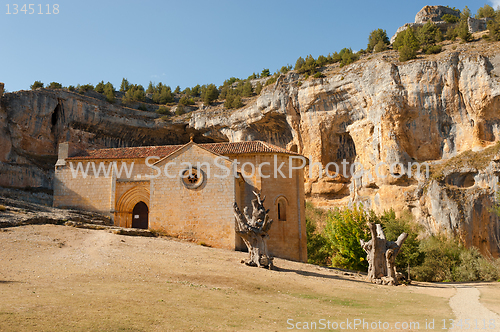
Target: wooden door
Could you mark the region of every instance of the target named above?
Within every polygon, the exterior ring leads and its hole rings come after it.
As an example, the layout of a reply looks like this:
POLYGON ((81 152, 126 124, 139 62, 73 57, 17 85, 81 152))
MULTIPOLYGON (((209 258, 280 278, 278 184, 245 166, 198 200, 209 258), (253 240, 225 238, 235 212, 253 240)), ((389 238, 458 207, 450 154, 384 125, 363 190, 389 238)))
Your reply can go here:
POLYGON ((132 214, 132 227, 135 228, 144 229, 148 229, 148 209, 147 205, 143 202, 142 201, 138 203, 137 203, 134 208, 132 214))

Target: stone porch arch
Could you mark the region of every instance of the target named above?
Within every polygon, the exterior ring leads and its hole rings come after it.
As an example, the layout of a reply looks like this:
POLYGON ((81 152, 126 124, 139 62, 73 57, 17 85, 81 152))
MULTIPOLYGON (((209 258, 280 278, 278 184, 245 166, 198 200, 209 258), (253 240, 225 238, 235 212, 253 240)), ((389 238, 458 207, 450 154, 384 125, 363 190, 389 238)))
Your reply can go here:
POLYGON ((143 201, 147 206, 150 210, 150 193, 149 189, 142 186, 135 186, 127 191, 117 200, 115 210, 115 226, 126 227, 128 228, 132 227, 132 212, 137 203, 143 201))

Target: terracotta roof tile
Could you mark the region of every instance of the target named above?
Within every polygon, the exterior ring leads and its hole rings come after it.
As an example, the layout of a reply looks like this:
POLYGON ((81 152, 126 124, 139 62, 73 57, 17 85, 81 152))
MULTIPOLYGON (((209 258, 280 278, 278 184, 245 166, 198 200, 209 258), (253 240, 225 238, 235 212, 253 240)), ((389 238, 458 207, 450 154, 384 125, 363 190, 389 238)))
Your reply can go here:
MULTIPOLYGON (((91 150, 82 151, 75 155, 66 159, 130 159, 145 158, 149 156, 153 156, 163 158, 183 147, 185 145, 168 145, 164 146, 131 147, 123 148, 114 148, 91 150)), ((210 151, 220 155, 246 154, 257 153, 275 153, 297 155, 299 154, 271 144, 260 141, 248 141, 244 142, 224 143, 219 143, 197 144, 210 151)))

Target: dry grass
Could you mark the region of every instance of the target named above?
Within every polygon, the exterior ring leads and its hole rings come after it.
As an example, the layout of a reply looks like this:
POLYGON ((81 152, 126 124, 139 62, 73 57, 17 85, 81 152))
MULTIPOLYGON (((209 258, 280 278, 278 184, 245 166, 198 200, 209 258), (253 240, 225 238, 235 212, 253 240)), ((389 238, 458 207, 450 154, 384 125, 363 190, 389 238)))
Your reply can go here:
POLYGON ((279 271, 251 268, 239 263, 248 254, 206 247, 164 238, 127 237, 102 231, 50 225, 11 228, 8 232, 0 232, 0 254, 2 261, 0 272, 0 331, 245 331, 249 330, 280 331, 288 329, 287 320, 306 321, 325 319, 336 321, 359 318, 369 321, 419 321, 452 318, 452 313, 447 304, 448 298, 454 294, 453 288, 430 285, 390 287, 368 284, 360 278, 305 264, 276 259, 275 263, 279 271))
POLYGON ((497 143, 484 149, 480 151, 475 152, 470 150, 462 152, 462 153, 456 156, 451 158, 445 162, 440 164, 432 165, 430 168, 430 178, 437 180, 442 180, 444 176, 444 171, 448 170, 464 168, 472 168, 478 170, 482 170, 486 168, 495 156, 499 153, 500 149, 500 142, 497 143))
POLYGON ((0 212, 3 212, 7 210, 7 209, 4 205, 0 205, 0 212))

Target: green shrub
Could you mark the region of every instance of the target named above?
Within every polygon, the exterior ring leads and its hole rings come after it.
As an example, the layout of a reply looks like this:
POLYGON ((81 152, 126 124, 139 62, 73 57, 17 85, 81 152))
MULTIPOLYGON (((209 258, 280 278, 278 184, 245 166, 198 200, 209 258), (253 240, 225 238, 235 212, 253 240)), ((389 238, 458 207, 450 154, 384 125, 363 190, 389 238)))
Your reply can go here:
POLYGON ((182 115, 186 113, 183 106, 182 105, 178 105, 175 112, 176 115, 182 115))
POLYGON ((261 83, 259 82, 258 82, 255 88, 255 93, 256 95, 260 95, 261 92, 263 87, 261 83))
POLYGON ((280 74, 285 74, 291 70, 292 68, 292 66, 290 65, 286 65, 288 66, 282 66, 280 70, 279 71, 280 74))
POLYGON ((351 48, 345 48, 341 50, 339 54, 341 58, 340 68, 341 67, 342 67, 350 64, 358 60, 359 56, 353 52, 351 48))
POLYGON ((333 252, 333 257, 331 258, 332 266, 336 267, 362 271, 367 271, 368 265, 366 258, 366 253, 362 248, 360 244, 360 239, 367 241, 370 239, 370 232, 368 226, 368 222, 372 222, 375 217, 374 213, 368 213, 364 211, 362 206, 354 206, 353 209, 346 208, 333 210, 327 217, 324 233, 326 239, 333 252))
POLYGON ((306 209, 305 211, 306 217, 307 250, 308 254, 308 263, 319 265, 326 266, 331 264, 331 257, 333 253, 332 248, 328 244, 327 240, 321 231, 318 231, 317 225, 326 218, 327 212, 314 207, 310 202, 306 202, 306 209))
POLYGON ((158 108, 155 112, 162 115, 171 115, 171 112, 169 107, 166 107, 162 106, 158 108))
POLYGON ((442 51, 442 47, 439 45, 433 45, 429 46, 425 49, 422 50, 427 54, 436 54, 441 52, 442 51))
POLYGON ((69 85, 68 88, 69 91, 75 91, 75 87, 73 85, 69 85))
POLYGON ((315 73, 313 77, 316 78, 321 78, 326 77, 323 73, 319 72, 315 73))
POLYGON ((278 77, 279 76, 275 75, 274 76, 270 78, 266 81, 265 86, 273 84, 277 81, 278 77))
POLYGON ((409 60, 414 59, 417 57, 416 54, 416 50, 408 46, 402 46, 399 50, 399 60, 400 62, 404 62, 409 60))
POLYGON ((78 85, 78 89, 80 93, 83 93, 88 91, 92 91, 94 90, 94 86, 93 85, 89 83, 89 84, 82 85, 78 85))
POLYGON ((500 17, 495 20, 489 21, 488 24, 489 34, 487 35, 487 39, 491 41, 500 41, 500 17))
POLYGON ((148 109, 146 105, 142 104, 138 106, 138 110, 144 111, 148 111, 148 109))
POLYGON ((373 50, 376 53, 382 52, 386 50, 388 45, 382 41, 379 41, 375 46, 373 50))
POLYGON ((446 39, 454 41, 458 36, 457 29, 453 27, 448 27, 447 32, 446 31, 445 37, 446 39))
POLYGON ((453 281, 453 268, 459 263, 461 248, 457 242, 449 239, 442 235, 439 236, 432 236, 421 242, 420 249, 424 255, 424 260, 422 265, 418 266, 414 269, 415 278, 420 281, 453 281))
POLYGON ((194 104, 194 100, 186 95, 180 98, 179 103, 179 104, 185 106, 192 105, 194 104))
POLYGON ((266 77, 270 76, 270 72, 269 69, 264 68, 261 73, 260 76, 261 77, 266 77))
POLYGON ((457 16, 449 14, 444 14, 441 19, 446 22, 449 23, 455 23, 459 21, 459 18, 457 16))
POLYGON ((229 109, 237 109, 243 106, 243 104, 240 96, 236 94, 232 93, 226 96, 226 99, 224 103, 224 106, 229 109))
POLYGON ((43 88, 44 86, 44 84, 40 81, 35 81, 30 87, 31 90, 36 90, 38 88, 43 88))
POLYGON ((46 87, 49 89, 61 89, 62 87, 62 85, 60 83, 56 82, 52 82, 46 87))

